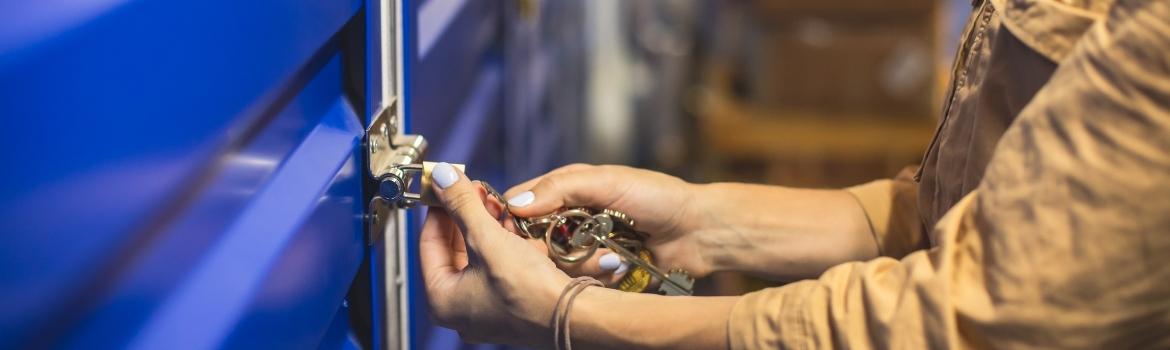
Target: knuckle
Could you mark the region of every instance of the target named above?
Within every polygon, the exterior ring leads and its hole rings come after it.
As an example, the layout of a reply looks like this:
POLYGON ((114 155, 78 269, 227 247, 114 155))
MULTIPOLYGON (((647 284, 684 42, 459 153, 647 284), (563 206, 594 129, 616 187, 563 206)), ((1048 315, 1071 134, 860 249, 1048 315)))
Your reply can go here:
POLYGON ((474 205, 479 205, 481 202, 479 196, 472 191, 458 191, 449 195, 447 201, 447 207, 453 210, 461 212, 473 208, 474 205))
POLYGON ((562 167, 558 170, 567 171, 574 171, 588 169, 594 167, 594 165, 583 163, 573 163, 562 167))
POLYGON ((628 174, 635 169, 622 165, 602 165, 597 167, 597 171, 598 175, 610 177, 617 176, 624 176, 628 174))
POLYGON ((537 187, 547 190, 551 192, 559 192, 561 189, 563 178, 561 175, 553 175, 543 178, 537 187))

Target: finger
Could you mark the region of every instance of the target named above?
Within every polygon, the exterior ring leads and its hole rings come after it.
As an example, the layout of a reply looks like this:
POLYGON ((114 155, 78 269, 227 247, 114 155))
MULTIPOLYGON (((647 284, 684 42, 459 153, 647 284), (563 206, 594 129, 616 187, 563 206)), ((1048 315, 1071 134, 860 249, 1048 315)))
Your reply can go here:
POLYGON ((486 189, 481 181, 471 181, 478 189, 481 198, 490 216, 497 219, 497 222, 501 222, 505 218, 504 213, 504 204, 494 197, 489 195, 486 189))
POLYGON ((546 175, 534 185, 529 192, 522 192, 513 197, 509 198, 512 212, 518 216, 527 217, 544 215, 563 207, 584 206, 588 207, 609 208, 625 191, 614 178, 614 173, 599 167, 589 167, 591 168, 546 175))
MULTIPOLYGON (((507 231, 519 237, 526 238, 530 238, 527 233, 522 232, 522 230, 517 226, 516 221, 512 219, 513 218, 509 216, 505 217, 501 224, 507 231)), ((543 244, 543 242, 535 239, 530 239, 538 243, 543 244)))
POLYGON ((606 275, 607 278, 599 277, 602 281, 606 281, 606 285, 615 286, 634 266, 632 263, 626 260, 615 253, 611 253, 608 255, 602 255, 599 259, 599 264, 602 271, 609 271, 606 275), (612 265, 616 265, 609 259, 618 260, 617 267, 613 269, 612 265))
POLYGON ((577 171, 591 168, 593 165, 578 163, 572 164, 560 167, 540 176, 534 178, 512 187, 503 194, 505 198, 513 198, 517 195, 532 188, 542 179, 547 176, 577 171))
POLYGON ((449 247, 453 253, 453 266, 462 271, 469 264, 469 260, 467 246, 462 232, 458 231, 457 227, 454 223, 449 214, 442 210, 437 210, 442 218, 450 223, 452 233, 450 235, 449 247))
POLYGON ((538 252, 543 256, 548 256, 548 249, 544 242, 538 239, 527 239, 526 242, 531 246, 538 252))
POLYGON ((433 189, 439 200, 463 233, 469 247, 478 251, 479 245, 486 244, 490 245, 493 239, 498 238, 502 227, 489 212, 486 206, 482 187, 474 184, 459 170, 446 163, 439 163, 432 169, 433 189))
MULTIPOLYGON (((452 249, 453 236, 458 236, 454 222, 441 210, 429 210, 421 230, 419 245, 420 265, 426 286, 430 286, 450 275, 458 272, 463 267, 456 265, 455 253, 452 249)), ((466 266, 465 260, 462 266, 466 266)))

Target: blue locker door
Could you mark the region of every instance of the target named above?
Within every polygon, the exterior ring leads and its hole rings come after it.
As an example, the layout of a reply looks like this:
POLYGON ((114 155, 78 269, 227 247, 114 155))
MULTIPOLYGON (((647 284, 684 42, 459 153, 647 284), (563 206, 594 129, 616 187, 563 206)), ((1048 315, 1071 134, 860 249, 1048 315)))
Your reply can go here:
POLYGON ((353 97, 343 34, 364 5, 358 0, 172 0, 61 1, 0 1, 0 177, 0 347, 139 348, 303 348, 344 346, 348 319, 344 298, 364 256, 361 137, 363 133, 360 98, 353 97))

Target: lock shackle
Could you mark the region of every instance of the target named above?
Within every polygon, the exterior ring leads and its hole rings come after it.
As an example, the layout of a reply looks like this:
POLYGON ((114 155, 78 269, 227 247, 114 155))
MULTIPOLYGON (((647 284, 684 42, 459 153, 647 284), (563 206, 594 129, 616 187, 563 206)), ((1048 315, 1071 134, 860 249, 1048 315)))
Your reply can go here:
MULTIPOLYGON (((411 207, 421 203, 428 206, 442 206, 432 190, 431 172, 437 163, 431 162, 416 163, 395 165, 388 168, 378 178, 378 196, 386 199, 392 203, 397 203, 401 208, 411 207), (410 189, 417 180, 419 184, 418 192, 411 192, 410 189)), ((450 164, 461 171, 465 169, 464 164, 450 164)))

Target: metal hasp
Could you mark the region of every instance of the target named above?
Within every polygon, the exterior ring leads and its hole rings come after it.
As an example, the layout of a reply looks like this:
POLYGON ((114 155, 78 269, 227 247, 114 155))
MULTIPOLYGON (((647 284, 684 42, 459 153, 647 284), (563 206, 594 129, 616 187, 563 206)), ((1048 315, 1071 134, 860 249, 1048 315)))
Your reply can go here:
POLYGON ((366 244, 372 245, 380 239, 393 209, 410 207, 423 201, 422 194, 409 191, 417 176, 421 177, 423 173, 422 159, 427 149, 426 139, 420 135, 406 135, 398 133, 397 98, 382 107, 366 130, 366 151, 369 174, 377 183, 377 192, 369 204, 368 216, 369 226, 366 244))
POLYGON ((422 194, 409 192, 409 188, 413 183, 415 175, 421 175, 423 169, 421 161, 427 147, 426 139, 420 135, 398 135, 396 99, 377 114, 367 130, 367 139, 366 146, 370 176, 378 182, 377 196, 401 207, 407 207, 422 201, 422 194))

